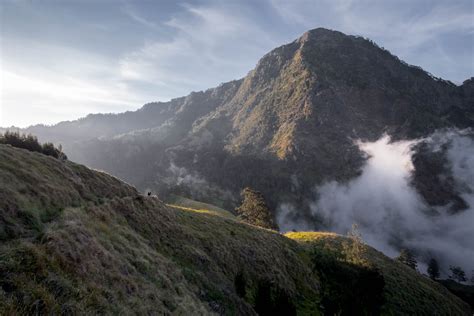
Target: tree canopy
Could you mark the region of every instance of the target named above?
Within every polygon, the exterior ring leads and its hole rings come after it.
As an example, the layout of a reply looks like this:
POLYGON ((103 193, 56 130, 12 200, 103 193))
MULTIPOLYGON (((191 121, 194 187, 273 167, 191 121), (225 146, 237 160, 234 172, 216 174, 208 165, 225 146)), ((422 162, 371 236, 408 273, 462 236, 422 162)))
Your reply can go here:
POLYGON ((432 258, 431 258, 428 264, 427 272, 431 279, 435 280, 436 279, 440 277, 439 265, 436 259, 432 258))
POLYGON ((395 259, 402 263, 406 265, 415 270, 416 270, 417 266, 417 262, 413 254, 410 250, 406 249, 402 249, 399 256, 395 259))
POLYGON ((29 134, 21 134, 18 132, 13 132, 7 131, 3 134, 4 135, 0 134, 0 144, 6 144, 10 145, 14 147, 25 149, 33 152, 37 152, 60 159, 66 160, 67 156, 62 152, 62 148, 60 145, 57 149, 53 143, 48 142, 46 143, 40 144, 36 136, 29 134))
POLYGON ((450 266, 451 276, 450 274, 449 278, 458 282, 463 282, 467 281, 466 275, 464 271, 461 267, 457 266, 450 266))
POLYGON ((261 193, 250 188, 248 186, 242 190, 241 195, 242 199, 242 203, 239 207, 235 209, 236 212, 243 221, 248 223, 254 225, 269 229, 273 229, 278 230, 278 227, 274 221, 270 210, 266 203, 264 198, 261 193))

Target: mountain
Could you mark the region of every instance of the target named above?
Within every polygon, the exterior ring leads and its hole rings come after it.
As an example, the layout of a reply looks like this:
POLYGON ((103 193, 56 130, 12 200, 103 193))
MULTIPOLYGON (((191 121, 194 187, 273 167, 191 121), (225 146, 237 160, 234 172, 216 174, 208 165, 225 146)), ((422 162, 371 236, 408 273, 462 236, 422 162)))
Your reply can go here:
POLYGON ((361 313, 448 315, 471 315, 469 306, 453 295, 444 287, 369 247, 342 236, 326 233, 291 233, 287 235, 245 224, 216 206, 208 211, 200 209, 208 205, 184 200, 185 206, 168 206, 154 196, 143 196, 133 187, 105 173, 91 170, 81 165, 6 145, 0 145, 0 310, 2 314, 139 314, 265 315, 280 313, 290 315, 353 314, 355 310, 361 313), (359 252, 347 251, 347 246, 359 252))
MULTIPOLYGON (((368 39, 319 28, 307 32, 295 41, 275 49, 265 55, 245 78, 223 84, 218 87, 166 102, 148 103, 136 112, 90 115, 77 121, 63 122, 53 126, 34 126, 25 130, 36 135, 42 140, 61 143, 72 160, 106 171, 137 186, 140 190, 151 189, 163 196, 174 193, 231 208, 237 206, 240 189, 249 186, 261 191, 274 209, 284 203, 291 203, 298 211, 291 216, 306 218, 317 228, 319 219, 309 212, 308 201, 314 199, 314 187, 329 181, 346 182, 360 174, 367 157, 353 141, 359 139, 372 142, 387 133, 395 140, 425 137, 441 128, 468 128, 474 126, 474 82, 472 77, 460 86, 433 76, 418 67, 409 65, 368 39)), ((462 198, 449 187, 444 199, 432 203, 446 205, 454 202, 462 208, 462 198)), ((433 190, 419 183, 415 183, 428 202, 435 200, 430 195, 433 190)), ((414 181, 426 179, 421 175, 414 181)))

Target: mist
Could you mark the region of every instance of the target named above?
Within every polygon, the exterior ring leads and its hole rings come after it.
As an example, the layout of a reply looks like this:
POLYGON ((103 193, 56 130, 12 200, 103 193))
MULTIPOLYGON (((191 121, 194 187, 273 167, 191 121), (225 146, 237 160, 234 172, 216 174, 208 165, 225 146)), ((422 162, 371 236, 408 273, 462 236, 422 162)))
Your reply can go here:
MULTIPOLYGON (((357 223, 365 242, 392 257, 398 256, 401 248, 408 248, 414 252, 420 264, 420 271, 425 272, 424 262, 432 258, 438 259, 443 275, 449 274, 449 265, 460 265, 469 275, 474 266, 474 142, 469 131, 446 130, 436 133, 425 139, 391 142, 390 137, 386 135, 374 142, 356 142, 360 149, 368 156, 360 176, 346 183, 328 182, 316 188, 316 196, 310 207, 313 216, 320 218, 326 229, 343 234, 347 233, 353 223, 357 223), (449 211, 449 205, 433 207, 429 205, 417 191, 411 182, 414 170, 412 159, 416 145, 423 141, 433 153, 446 149, 447 167, 453 178, 456 191, 468 205, 467 209, 454 213, 449 211)), ((311 225, 300 219, 292 218, 291 205, 281 205, 279 209, 278 220, 280 226, 285 230, 307 230, 311 225)))

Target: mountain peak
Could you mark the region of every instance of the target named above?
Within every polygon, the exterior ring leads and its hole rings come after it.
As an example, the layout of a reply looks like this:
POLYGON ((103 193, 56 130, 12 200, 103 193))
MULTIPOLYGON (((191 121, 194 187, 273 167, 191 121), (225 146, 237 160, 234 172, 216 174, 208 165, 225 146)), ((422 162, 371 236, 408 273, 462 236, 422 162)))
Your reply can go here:
POLYGON ((225 84, 219 87, 166 102, 150 104, 140 111, 105 117, 100 116, 47 128, 27 130, 44 140, 62 143, 70 158, 110 172, 144 188, 153 187, 161 190, 174 181, 182 185, 182 173, 176 171, 176 165, 194 176, 187 185, 194 196, 210 201, 219 195, 214 192, 231 192, 225 202, 233 208, 241 188, 250 184, 276 204, 288 201, 298 206, 302 214, 308 207, 301 201, 312 198, 314 186, 326 181, 347 180, 357 175, 365 159, 352 140, 357 139, 374 141, 387 132, 394 140, 426 137, 438 128, 451 127, 465 128, 474 126, 472 79, 459 88, 431 76, 420 68, 408 65, 370 40, 323 28, 309 30, 294 42, 276 48, 264 56, 253 70, 242 80, 225 84), (296 179, 298 196, 294 194, 290 179, 296 179), (204 193, 201 185, 206 182, 210 188, 204 193), (97 140, 91 139, 93 135, 106 137, 97 140), (125 132, 129 137, 116 138, 125 132))
POLYGON ((305 32, 301 37, 297 39, 297 41, 302 42, 321 39, 326 39, 342 37, 349 37, 349 36, 341 32, 333 30, 320 27, 305 32))

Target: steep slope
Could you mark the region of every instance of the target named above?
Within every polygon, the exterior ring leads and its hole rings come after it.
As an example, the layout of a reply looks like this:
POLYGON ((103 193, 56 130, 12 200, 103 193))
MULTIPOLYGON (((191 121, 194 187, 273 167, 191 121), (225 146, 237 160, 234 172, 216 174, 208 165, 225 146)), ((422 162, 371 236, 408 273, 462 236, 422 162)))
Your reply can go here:
POLYGON ((260 308, 286 308, 292 310, 317 309, 318 282, 316 277, 300 258, 296 244, 276 233, 237 223, 233 220, 189 211, 169 208, 156 198, 144 198, 133 188, 105 174, 89 170, 82 166, 7 146, 1 145, 0 185, 3 199, 0 199, 0 217, 5 228, 0 249, 0 312, 5 313, 50 313, 201 314, 253 314, 260 308), (235 286, 236 279, 242 284, 238 293, 235 286), (267 294, 259 292, 262 287, 268 290, 267 294), (264 300, 267 305, 262 307, 260 300, 264 300), (276 302, 273 295, 280 299, 276 302))
MULTIPOLYGON (((0 193, 0 219, 5 231, 1 234, 0 257, 0 313, 5 314, 194 314, 232 314, 243 315, 284 313, 288 314, 320 314, 324 312, 321 277, 330 273, 314 264, 314 258, 295 241, 277 233, 241 223, 232 217, 168 207, 157 198, 140 196, 134 188, 106 174, 91 170, 79 165, 0 144, 0 193)), ((368 248, 371 253, 369 260, 383 260, 386 270, 397 269, 400 275, 389 274, 408 282, 398 284, 386 281, 384 288, 386 299, 381 309, 388 314, 398 313, 400 306, 417 314, 430 314, 435 309, 461 315, 469 314, 468 306, 442 288, 421 276, 400 267, 390 259, 368 248), (423 293, 422 297, 409 298, 392 296, 393 290, 408 293, 423 293), (429 306, 422 302, 433 302, 429 306)), ((363 297, 363 293, 353 293, 355 298, 363 297)), ((351 310, 342 310, 343 315, 351 310)), ((298 236, 289 236, 298 240, 298 236)))
MULTIPOLYGON (((420 68, 408 65, 367 39, 320 28, 308 32, 293 42, 275 49, 263 57, 245 78, 168 102, 149 104, 136 112, 104 116, 91 116, 78 121, 62 123, 51 127, 34 127, 27 130, 37 134, 41 139, 62 142, 71 159, 95 168, 103 169, 135 185, 140 189, 151 188, 163 194, 174 193, 189 196, 230 208, 236 207, 239 191, 246 186, 251 186, 264 193, 274 208, 283 203, 291 203, 300 212, 294 216, 309 216, 307 201, 314 198, 314 187, 326 181, 347 181, 357 175, 366 158, 354 143, 355 139, 374 140, 387 133, 395 140, 427 136, 436 129, 449 127, 464 128, 474 126, 474 104, 472 78, 459 86, 432 76, 420 68)), ((312 218, 312 222, 317 227, 317 218, 312 218)))
MULTIPOLYGON (((381 253, 370 247, 364 245, 358 255, 357 261, 365 261, 365 263, 359 263, 356 265, 373 265, 382 272, 385 281, 384 296, 386 302, 382 308, 381 313, 388 315, 456 315, 465 313, 465 306, 453 306, 446 302, 446 304, 441 302, 445 301, 449 291, 441 285, 425 276, 420 276, 420 274, 407 266, 388 258, 381 253), (417 306, 412 305, 413 301, 417 301, 417 306)), ((354 253, 346 253, 342 250, 348 245, 352 245, 353 241, 336 234, 330 233, 304 232, 293 232, 285 234, 288 237, 297 241, 304 246, 308 253, 327 253, 335 256, 340 260, 345 260, 354 261, 354 253)), ((322 256, 316 256, 317 259, 322 256)))

